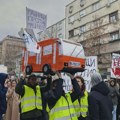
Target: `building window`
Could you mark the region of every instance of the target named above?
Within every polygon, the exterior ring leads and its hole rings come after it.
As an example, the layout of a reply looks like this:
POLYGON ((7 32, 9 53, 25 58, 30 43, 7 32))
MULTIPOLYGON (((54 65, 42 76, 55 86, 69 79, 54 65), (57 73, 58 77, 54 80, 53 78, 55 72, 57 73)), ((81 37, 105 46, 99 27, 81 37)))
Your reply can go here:
POLYGON ((118 0, 109 0, 109 4, 110 3, 117 1, 118 0))
POLYGON ((110 14, 109 15, 109 21, 110 23, 117 22, 118 18, 118 11, 117 11, 115 12, 114 12, 110 14))
POLYGON ((99 27, 102 23, 103 22, 99 20, 101 19, 97 19, 93 21, 93 28, 99 27))
POLYGON ((74 30, 70 30, 69 33, 69 38, 73 37, 74 35, 74 30))
POLYGON ((78 35, 80 32, 80 30, 78 29, 74 29, 74 35, 78 35))
POLYGON ((70 15, 73 11, 73 6, 70 6, 69 9, 69 10, 70 15))
POLYGON ((72 16, 68 18, 68 23, 73 23, 74 21, 74 16, 72 16))
POLYGON ((84 26, 80 26, 80 33, 84 33, 86 30, 86 25, 82 25, 84 26))
POLYGON ((86 15, 86 11, 85 10, 81 10, 83 11, 80 11, 80 17, 82 17, 86 15))
POLYGON ((80 6, 83 7, 85 3, 85 0, 80 0, 80 6))
POLYGON ((119 31, 115 31, 115 32, 110 33, 111 41, 113 41, 119 39, 119 31))
POLYGON ((61 31, 62 29, 62 24, 58 24, 57 27, 57 31, 61 31))
POLYGON ((95 11, 99 9, 100 7, 100 2, 97 2, 93 4, 92 7, 93 11, 95 11))

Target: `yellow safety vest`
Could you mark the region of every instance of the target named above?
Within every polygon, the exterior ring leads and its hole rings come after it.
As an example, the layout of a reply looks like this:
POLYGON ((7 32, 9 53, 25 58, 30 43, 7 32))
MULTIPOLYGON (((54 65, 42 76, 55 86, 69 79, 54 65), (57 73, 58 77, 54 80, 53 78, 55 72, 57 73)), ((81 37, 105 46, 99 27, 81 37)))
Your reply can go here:
POLYGON ((40 87, 38 84, 36 87, 36 96, 34 90, 32 88, 25 85, 24 84, 25 91, 24 95, 21 99, 21 111, 22 113, 30 111, 35 109, 36 108, 40 110, 44 109, 42 107, 42 101, 40 87))
POLYGON ((68 93, 64 96, 66 96, 66 98, 62 96, 60 98, 55 105, 49 112, 49 120, 78 120, 77 115, 76 115, 74 107, 72 102, 71 97, 69 93, 68 93))
POLYGON ((80 100, 79 102, 77 98, 76 102, 75 100, 73 104, 74 104, 75 110, 78 117, 80 117, 80 115, 83 117, 87 117, 88 107, 88 93, 86 90, 84 93, 84 96, 80 98, 80 100))

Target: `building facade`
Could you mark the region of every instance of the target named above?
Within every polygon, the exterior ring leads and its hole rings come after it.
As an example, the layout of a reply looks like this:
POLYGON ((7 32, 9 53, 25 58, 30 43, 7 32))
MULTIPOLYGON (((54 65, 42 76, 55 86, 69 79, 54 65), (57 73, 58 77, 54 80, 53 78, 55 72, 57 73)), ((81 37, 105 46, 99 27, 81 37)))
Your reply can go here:
POLYGON ((22 51, 25 46, 24 41, 20 38, 8 35, 8 36, 3 39, 0 43, 1 47, 1 53, 0 51, 1 55, 1 64, 2 64, 6 66, 7 66, 8 70, 8 72, 9 72, 13 70, 15 70, 16 64, 15 65, 16 62, 15 57, 18 53, 22 52, 22 51))
POLYGON ((65 39, 65 19, 63 19, 54 24, 48 27, 47 28, 44 32, 40 32, 38 33, 39 35, 40 41, 41 39, 54 38, 60 38, 65 39))
POLYGON ((15 72, 17 76, 21 76, 20 75, 22 72, 22 59, 23 53, 22 52, 18 53, 15 57, 15 62, 16 62, 15 66, 16 64, 15 68, 15 72))
POLYGON ((114 53, 120 53, 120 29, 119 31, 120 25, 120 19, 119 21, 120 15, 120 1, 118 0, 74 0, 74 1, 67 5, 66 8, 65 12, 66 22, 66 38, 78 42, 82 43, 84 45, 85 51, 86 56, 93 55, 97 55, 98 57, 98 65, 99 69, 102 74, 106 74, 106 73, 110 72, 111 64, 111 54, 114 53))

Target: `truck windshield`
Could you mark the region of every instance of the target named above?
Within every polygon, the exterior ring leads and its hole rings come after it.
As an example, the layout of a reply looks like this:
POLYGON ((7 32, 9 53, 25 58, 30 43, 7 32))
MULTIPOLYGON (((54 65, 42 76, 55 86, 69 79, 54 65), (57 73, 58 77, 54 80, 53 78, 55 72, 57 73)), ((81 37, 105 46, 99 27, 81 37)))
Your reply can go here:
POLYGON ((63 55, 76 57, 81 58, 85 58, 83 46, 79 43, 77 43, 65 40, 63 40, 61 41, 62 45, 61 43, 62 47, 63 55))

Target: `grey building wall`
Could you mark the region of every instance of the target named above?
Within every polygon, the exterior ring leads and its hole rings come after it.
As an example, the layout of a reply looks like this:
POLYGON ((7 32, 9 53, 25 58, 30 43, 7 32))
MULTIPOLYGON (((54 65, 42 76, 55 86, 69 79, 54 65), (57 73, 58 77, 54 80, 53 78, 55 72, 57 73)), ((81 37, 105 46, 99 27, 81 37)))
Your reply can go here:
POLYGON ((38 33, 39 34, 39 38, 42 39, 55 38, 61 38, 65 39, 65 19, 63 19, 54 24, 48 27, 47 28, 45 31, 38 33))
MULTIPOLYGON (((99 28, 99 26, 97 26, 100 32, 102 28, 103 29, 105 30, 100 33, 97 33, 97 30, 96 32, 97 36, 95 37, 100 37, 99 44, 96 44, 96 46, 99 45, 99 51, 100 52, 96 51, 91 55, 97 55, 98 57, 99 69, 101 73, 110 72, 111 62, 111 55, 113 52, 118 53, 120 53, 120 29, 119 31, 120 25, 120 19, 119 21, 120 15, 120 1, 118 0, 74 0, 74 1, 67 5, 66 8, 66 38, 74 41, 83 43, 86 46, 84 43, 88 44, 87 41, 89 42, 90 37, 87 37, 91 31, 95 29, 95 24, 99 21, 101 20, 102 21, 99 28)), ((85 52, 87 56, 88 54, 88 49, 84 49, 86 50, 85 52)))
POLYGON ((8 72, 9 72, 15 69, 15 65, 16 61, 15 62, 15 57, 19 52, 23 52, 22 51, 25 46, 25 45, 22 39, 17 37, 8 35, 8 36, 4 38, 1 42, 1 49, 2 47, 1 52, 1 64, 3 64, 8 67, 8 72))

